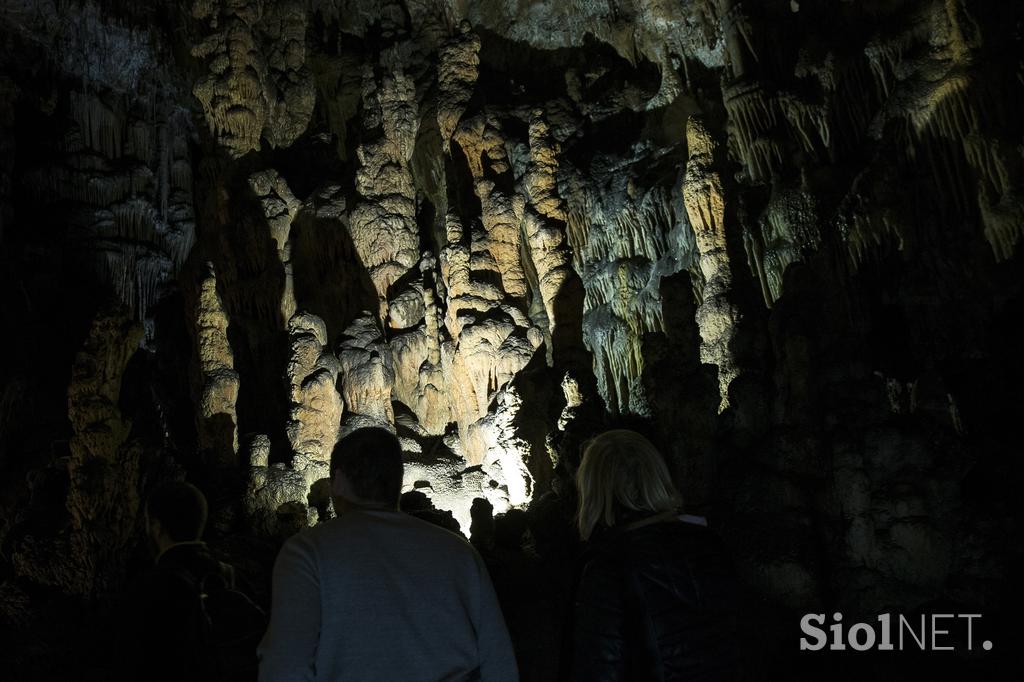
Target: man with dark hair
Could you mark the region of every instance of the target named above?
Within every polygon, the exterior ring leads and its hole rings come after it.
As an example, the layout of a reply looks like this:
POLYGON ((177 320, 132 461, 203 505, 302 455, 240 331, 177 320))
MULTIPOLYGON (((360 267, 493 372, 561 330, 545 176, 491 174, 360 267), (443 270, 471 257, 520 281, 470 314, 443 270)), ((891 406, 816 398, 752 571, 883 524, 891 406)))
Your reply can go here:
POLYGON ((363 680, 468 680, 501 681, 518 679, 515 659, 497 600, 481 558, 462 537, 398 511, 403 472, 401 450, 396 437, 384 429, 366 428, 354 432, 337 443, 331 461, 332 498, 338 517, 294 536, 283 546, 274 568, 271 622, 259 649, 261 682, 363 680))
POLYGON ((161 486, 149 496, 145 506, 148 532, 151 540, 160 554, 176 545, 200 542, 207 521, 207 501, 202 492, 194 486, 185 482, 173 482, 161 486))
MULTIPOLYGON (((118 639, 118 655, 123 679, 173 682, 248 679, 255 673, 254 638, 249 645, 250 665, 243 660, 227 668, 222 661, 222 653, 210 639, 210 628, 223 626, 222 622, 210 622, 211 614, 222 615, 216 607, 226 602, 222 595, 230 592, 228 602, 237 595, 233 568, 213 557, 201 539, 207 521, 207 501, 202 492, 190 483, 178 481, 163 484, 150 495, 145 506, 146 530, 155 565, 135 582, 127 596, 118 639), (206 605, 210 594, 216 594, 213 610, 206 605)), ((256 606, 228 609, 229 616, 239 613, 259 619, 263 616, 256 606)), ((246 629, 235 626, 232 636, 246 629)), ((258 631, 261 622, 252 624, 258 631)))

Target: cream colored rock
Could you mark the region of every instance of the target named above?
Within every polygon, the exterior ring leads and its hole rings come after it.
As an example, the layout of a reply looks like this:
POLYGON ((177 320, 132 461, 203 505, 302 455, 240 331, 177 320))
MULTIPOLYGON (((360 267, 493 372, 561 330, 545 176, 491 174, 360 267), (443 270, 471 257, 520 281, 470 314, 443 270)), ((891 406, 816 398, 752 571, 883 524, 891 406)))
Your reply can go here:
POLYGON ((287 426, 287 434, 295 456, 318 462, 329 462, 332 450, 337 441, 343 409, 342 399, 336 388, 340 367, 339 361, 327 346, 327 330, 322 320, 308 313, 297 313, 289 322, 290 357, 286 372, 289 383, 291 406, 290 419, 287 426))
POLYGON ((338 353, 341 366, 341 386, 346 412, 341 435, 363 426, 382 426, 393 429, 394 413, 391 401, 392 388, 395 382, 395 373, 392 352, 382 335, 377 322, 371 314, 365 313, 347 328, 343 334, 338 353))
POLYGON ((687 128, 689 155, 682 190, 685 207, 695 236, 700 268, 704 281, 703 298, 696 315, 702 341, 700 352, 702 361, 719 367, 720 411, 729 406, 728 389, 738 372, 731 347, 740 313, 729 298, 732 281, 732 271, 727 247, 725 217, 725 198, 720 177, 714 165, 715 141, 701 120, 691 115, 687 128))
POLYGON ((380 304, 380 318, 386 319, 392 295, 391 286, 412 269, 419 261, 419 235, 416 220, 416 193, 409 165, 415 142, 418 124, 414 82, 399 70, 382 76, 379 83, 370 71, 363 77, 364 129, 371 132, 379 126, 383 134, 360 145, 357 151, 359 166, 356 176, 356 190, 360 197, 350 216, 349 228, 356 251, 367 270, 376 290, 380 304))
POLYGON ((437 119, 444 151, 448 153, 451 138, 470 99, 478 76, 480 39, 473 31, 468 21, 462 21, 459 26, 458 33, 443 45, 439 54, 437 119))
POLYGON ((315 88, 305 61, 305 41, 307 13, 304 3, 294 0, 266 4, 255 0, 193 0, 191 15, 205 26, 207 33, 192 49, 192 54, 206 64, 207 73, 195 83, 193 92, 201 105, 211 133, 232 156, 239 157, 260 147, 261 135, 274 147, 287 146, 306 130, 315 102, 315 88))
POLYGON ((265 5, 266 11, 260 26, 268 70, 266 81, 268 108, 263 134, 272 147, 287 147, 307 129, 316 101, 316 92, 314 80, 306 63, 306 39, 308 12, 307 4, 299 0, 278 0, 265 5))
POLYGON ((284 286, 281 296, 280 310, 283 320, 290 320, 295 313, 296 309, 290 235, 292 222, 301 205, 277 171, 271 169, 252 174, 249 179, 249 185, 259 198, 270 229, 271 236, 275 243, 278 257, 284 272, 284 286))
POLYGON ((195 83, 193 92, 199 101, 211 132, 218 142, 233 156, 238 157, 260 146, 260 136, 269 112, 266 90, 266 66, 257 35, 257 25, 262 17, 261 4, 255 0, 194 0, 192 7, 192 17, 206 24, 211 32, 192 48, 192 54, 207 64, 208 73, 195 83))
POLYGON ((547 332, 549 363, 582 344, 582 339, 575 338, 575 330, 581 326, 583 288, 571 266, 572 257, 566 234, 567 215, 557 187, 558 146, 551 138, 542 111, 537 110, 532 113, 529 129, 529 161, 522 179, 523 221, 526 244, 547 320, 547 332))

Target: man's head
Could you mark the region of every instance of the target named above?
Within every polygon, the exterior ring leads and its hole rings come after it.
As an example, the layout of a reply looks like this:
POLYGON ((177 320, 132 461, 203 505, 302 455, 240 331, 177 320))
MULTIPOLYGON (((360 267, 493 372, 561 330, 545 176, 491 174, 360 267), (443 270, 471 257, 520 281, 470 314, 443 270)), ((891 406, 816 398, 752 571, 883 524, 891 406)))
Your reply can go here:
POLYGON ((201 539, 207 520, 207 501, 202 492, 191 484, 181 481, 174 481, 159 486, 148 498, 146 504, 146 514, 149 534, 160 552, 175 543, 195 541, 201 539))
POLYGON ((332 495, 335 499, 335 507, 377 508, 398 509, 403 477, 402 452, 397 438, 387 430, 380 428, 361 428, 341 439, 334 448, 330 465, 332 485, 332 495))

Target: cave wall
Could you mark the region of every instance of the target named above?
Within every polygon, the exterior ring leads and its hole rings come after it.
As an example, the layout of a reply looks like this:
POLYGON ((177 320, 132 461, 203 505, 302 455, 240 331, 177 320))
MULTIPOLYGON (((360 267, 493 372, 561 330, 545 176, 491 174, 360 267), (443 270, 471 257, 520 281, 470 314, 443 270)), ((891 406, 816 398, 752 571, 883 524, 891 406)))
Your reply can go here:
POLYGON ((7 625, 34 626, 67 597, 99 604, 120 588, 139 533, 139 500, 156 481, 187 474, 212 496, 214 533, 249 532, 272 538, 331 514, 323 486, 332 443, 356 427, 379 424, 397 432, 407 457, 405 488, 420 490, 469 530, 470 502, 484 496, 498 512, 527 505, 574 471, 580 439, 609 423, 642 423, 664 449, 690 508, 710 515, 736 554, 743 578, 767 619, 816 607, 868 613, 942 600, 1004 610, 1022 554, 1017 492, 1021 479, 1015 424, 1022 411, 1021 259, 1024 68, 1019 4, 971 0, 605 2, 199 0, 177 3, 7 1, 0 12, 0 227, 5 333, 0 406, 0 610, 7 625))

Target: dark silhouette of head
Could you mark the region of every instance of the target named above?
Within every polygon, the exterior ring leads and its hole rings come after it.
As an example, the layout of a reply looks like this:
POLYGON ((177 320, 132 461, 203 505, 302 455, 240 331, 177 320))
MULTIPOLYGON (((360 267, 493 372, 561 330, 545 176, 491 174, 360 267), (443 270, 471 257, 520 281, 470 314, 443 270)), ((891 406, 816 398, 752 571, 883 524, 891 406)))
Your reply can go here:
POLYGON ((395 435, 382 428, 368 427, 358 429, 340 440, 333 449, 331 460, 332 491, 336 507, 377 508, 398 509, 403 478, 403 468, 401 447, 395 435))
POLYGON ((195 541, 201 538, 205 528, 208 510, 206 497, 196 486, 183 481, 175 481, 160 485, 148 498, 146 504, 146 512, 150 534, 159 545, 161 536, 165 544, 195 541))

